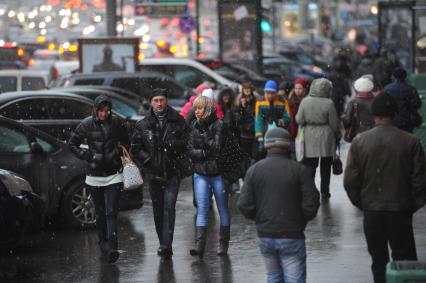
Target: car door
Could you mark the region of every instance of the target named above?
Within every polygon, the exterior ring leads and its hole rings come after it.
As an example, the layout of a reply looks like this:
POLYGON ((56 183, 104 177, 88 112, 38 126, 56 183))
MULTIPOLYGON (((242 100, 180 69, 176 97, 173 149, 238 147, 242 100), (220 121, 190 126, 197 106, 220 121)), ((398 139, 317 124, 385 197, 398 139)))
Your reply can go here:
POLYGON ((0 168, 12 171, 21 175, 29 181, 35 192, 39 194, 45 201, 48 199, 48 193, 43 182, 47 180, 46 176, 41 175, 40 172, 48 172, 48 168, 45 168, 44 163, 42 161, 42 156, 34 153, 31 148, 31 141, 24 130, 11 124, 0 121, 0 168))

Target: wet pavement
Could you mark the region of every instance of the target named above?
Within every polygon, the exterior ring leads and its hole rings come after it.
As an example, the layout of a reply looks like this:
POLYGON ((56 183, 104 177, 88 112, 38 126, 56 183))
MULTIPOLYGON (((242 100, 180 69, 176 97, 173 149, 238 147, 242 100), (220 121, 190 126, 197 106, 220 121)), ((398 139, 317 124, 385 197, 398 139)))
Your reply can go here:
MULTIPOLYGON (((221 258, 216 255, 218 237, 219 219, 216 211, 210 215, 209 235, 205 259, 201 261, 188 255, 193 243, 195 209, 192 204, 192 191, 188 179, 182 184, 178 199, 173 260, 163 262, 156 254, 158 243, 155 231, 150 200, 146 194, 144 207, 140 209, 121 213, 119 217, 119 241, 121 256, 115 265, 101 264, 95 231, 55 230, 46 231, 32 236, 30 241, 23 246, 6 254, 0 255, 0 282, 113 282, 225 282, 266 282, 263 260, 259 253, 255 239, 256 235, 254 223, 243 218, 236 208, 237 196, 233 196, 230 202, 232 217, 231 238, 229 257, 221 258)), ((331 200, 321 205, 318 215, 308 226, 306 232, 308 282, 321 283, 372 282, 370 267, 370 258, 367 251, 362 226, 362 213, 350 204, 342 185, 342 176, 332 175, 331 200)), ((419 259, 426 260, 426 209, 422 208, 414 217, 414 227, 419 259)), ((346 143, 342 149, 344 162, 347 149, 346 143)))

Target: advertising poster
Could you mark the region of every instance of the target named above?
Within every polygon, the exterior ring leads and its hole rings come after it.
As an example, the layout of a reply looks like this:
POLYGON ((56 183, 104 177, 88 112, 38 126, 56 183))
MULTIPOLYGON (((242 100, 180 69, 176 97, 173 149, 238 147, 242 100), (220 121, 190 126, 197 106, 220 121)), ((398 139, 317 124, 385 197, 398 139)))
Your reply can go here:
POLYGON ((260 24, 259 1, 226 1, 224 0, 219 2, 219 15, 220 49, 221 59, 227 63, 239 63, 255 70, 258 70, 259 63, 262 53, 260 24))

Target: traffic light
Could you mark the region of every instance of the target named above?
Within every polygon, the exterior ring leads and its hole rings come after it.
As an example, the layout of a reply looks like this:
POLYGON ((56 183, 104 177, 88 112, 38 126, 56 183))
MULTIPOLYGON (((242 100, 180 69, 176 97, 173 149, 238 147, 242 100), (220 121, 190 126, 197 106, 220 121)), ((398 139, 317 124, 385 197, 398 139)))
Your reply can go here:
POLYGON ((268 9, 262 8, 261 19, 260 27, 261 27, 262 32, 269 33, 271 32, 273 27, 272 26, 273 18, 272 9, 268 9))
POLYGON ((268 33, 272 31, 272 27, 270 23, 268 21, 264 20, 262 20, 261 23, 261 29, 263 32, 267 32, 268 33))

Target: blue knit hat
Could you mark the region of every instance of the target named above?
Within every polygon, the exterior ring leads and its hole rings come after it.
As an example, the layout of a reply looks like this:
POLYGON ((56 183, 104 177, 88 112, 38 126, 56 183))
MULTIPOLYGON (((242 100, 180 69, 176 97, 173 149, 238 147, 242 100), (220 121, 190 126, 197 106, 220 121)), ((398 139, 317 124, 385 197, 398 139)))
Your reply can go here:
POLYGON ((273 80, 268 80, 265 85, 264 87, 264 91, 267 92, 267 91, 270 92, 277 92, 277 83, 273 80))

